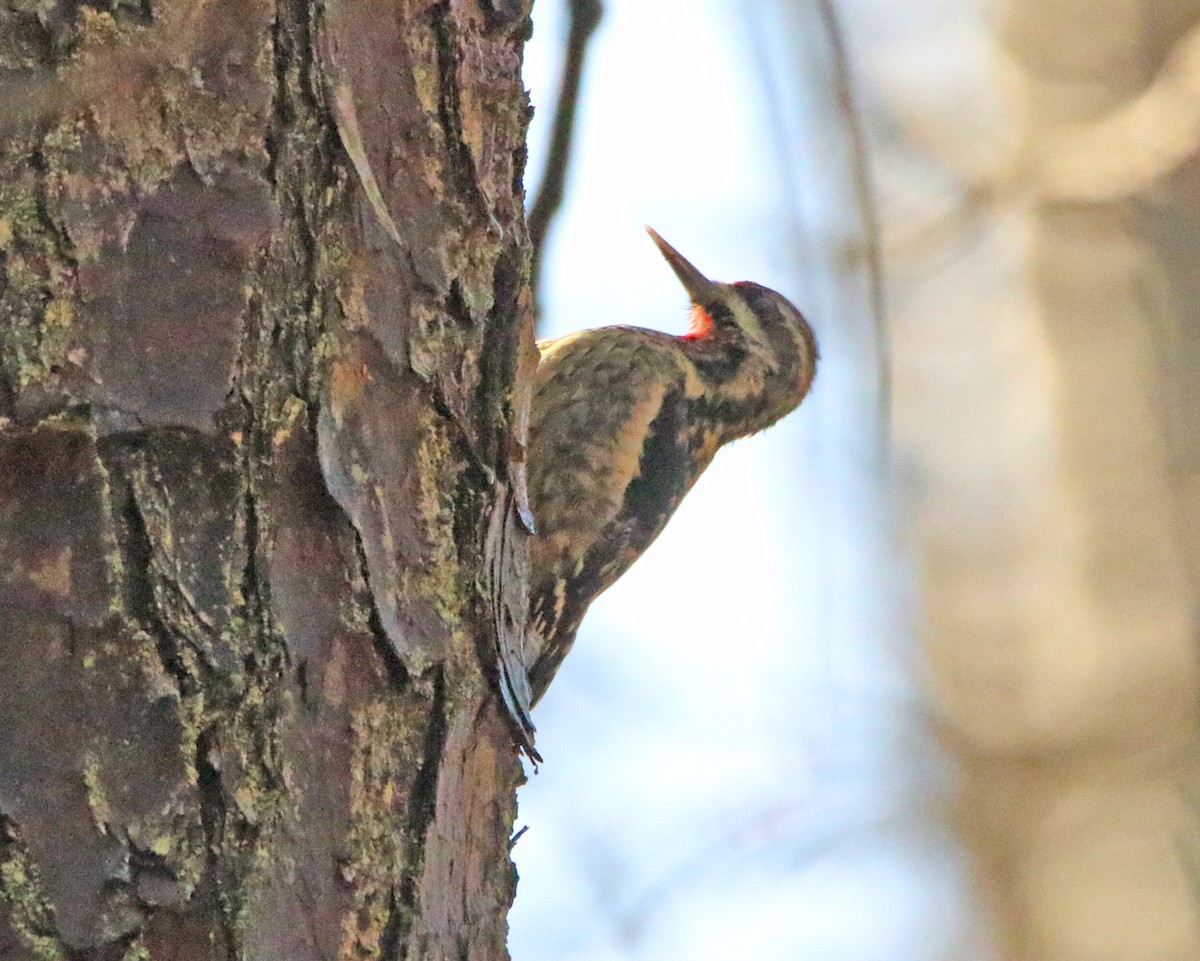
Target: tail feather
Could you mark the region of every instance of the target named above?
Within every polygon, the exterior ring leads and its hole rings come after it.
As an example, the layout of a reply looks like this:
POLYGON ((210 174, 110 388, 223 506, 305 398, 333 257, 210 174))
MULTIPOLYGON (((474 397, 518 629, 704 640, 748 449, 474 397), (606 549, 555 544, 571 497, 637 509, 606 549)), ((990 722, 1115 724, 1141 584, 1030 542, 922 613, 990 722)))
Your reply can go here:
POLYGON ((525 665, 525 634, 528 615, 528 591, 529 571, 527 554, 513 549, 521 531, 529 526, 522 518, 516 498, 506 489, 498 487, 485 548, 488 557, 489 589, 494 621, 497 686, 508 717, 516 745, 536 766, 543 759, 534 746, 536 729, 531 718, 532 696, 525 665))

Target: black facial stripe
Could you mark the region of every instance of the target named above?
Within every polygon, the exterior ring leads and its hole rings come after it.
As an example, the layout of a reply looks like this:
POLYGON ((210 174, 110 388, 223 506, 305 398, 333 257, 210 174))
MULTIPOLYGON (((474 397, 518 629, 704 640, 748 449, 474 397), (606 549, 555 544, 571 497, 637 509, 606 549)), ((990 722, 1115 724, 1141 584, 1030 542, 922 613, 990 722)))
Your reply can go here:
POLYGON ((762 326, 772 353, 776 359, 777 364, 783 368, 790 368, 795 362, 799 351, 792 324, 782 316, 780 307, 773 303, 769 309, 774 311, 774 316, 762 326))
POLYGON ((737 333, 739 328, 731 308, 723 300, 716 300, 702 305, 703 309, 707 312, 712 321, 715 330, 724 333, 737 333))
POLYGON ((728 383, 736 378, 741 367, 748 355, 747 348, 737 344, 728 346, 711 354, 696 353, 691 358, 700 376, 710 385, 718 385, 728 383))
POLYGON ((722 299, 701 305, 712 321, 712 332, 708 337, 709 349, 698 350, 690 356, 701 377, 712 387, 735 379, 748 355, 748 350, 745 344, 745 334, 738 323, 730 306, 722 299))
MULTIPOLYGON (((811 342, 811 334, 802 320, 788 315, 778 296, 766 288, 750 282, 742 282, 733 285, 758 320, 772 352, 781 366, 787 367, 795 362, 799 349, 796 332, 811 342)), ((815 349, 815 343, 810 343, 810 349, 815 349)))

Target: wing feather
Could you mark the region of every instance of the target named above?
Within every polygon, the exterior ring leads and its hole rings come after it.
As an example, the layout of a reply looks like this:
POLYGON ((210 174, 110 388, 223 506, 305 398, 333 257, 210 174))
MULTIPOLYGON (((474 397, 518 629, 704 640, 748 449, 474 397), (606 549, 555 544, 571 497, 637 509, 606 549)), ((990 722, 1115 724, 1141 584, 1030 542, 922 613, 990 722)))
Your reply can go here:
POLYGON ((687 413, 685 395, 686 368, 680 365, 676 347, 666 335, 628 328, 601 328, 538 345, 543 354, 534 389, 529 440, 530 499, 539 535, 530 543, 533 568, 530 627, 535 638, 530 680, 536 702, 572 643, 579 622, 591 601, 620 575, 658 533, 690 484, 687 413))
POLYGON ((659 341, 652 331, 636 331, 649 337, 630 338, 630 328, 601 328, 538 344, 543 352, 535 383, 529 437, 529 475, 531 504, 541 537, 577 562, 587 544, 619 515, 627 489, 638 473, 644 439, 675 379, 681 379, 670 345, 659 341))

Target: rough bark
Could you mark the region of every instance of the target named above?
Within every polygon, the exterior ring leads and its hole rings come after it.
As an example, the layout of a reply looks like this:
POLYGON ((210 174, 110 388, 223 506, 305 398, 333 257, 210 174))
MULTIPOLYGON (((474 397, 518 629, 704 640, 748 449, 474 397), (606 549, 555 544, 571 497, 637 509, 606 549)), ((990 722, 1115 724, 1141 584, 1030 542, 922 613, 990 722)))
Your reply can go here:
POLYGON ((0 204, 0 958, 502 958, 515 877, 508 848, 521 769, 493 689, 498 608, 520 620, 526 549, 514 523, 523 379, 533 356, 521 187, 527 107, 518 72, 531 0, 326 0, 151 0, 84 5, 64 0, 3 0, 0 7, 0 204))

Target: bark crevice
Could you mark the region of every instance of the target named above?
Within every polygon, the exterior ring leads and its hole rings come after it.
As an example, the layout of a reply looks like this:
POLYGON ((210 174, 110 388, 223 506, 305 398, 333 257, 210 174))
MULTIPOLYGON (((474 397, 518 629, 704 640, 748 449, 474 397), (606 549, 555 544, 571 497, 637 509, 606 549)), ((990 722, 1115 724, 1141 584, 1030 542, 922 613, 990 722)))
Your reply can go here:
POLYGON ((444 671, 439 667, 432 672, 432 693, 423 747, 418 771, 412 783, 404 835, 407 840, 405 862, 410 867, 397 889, 393 889, 390 918, 384 932, 393 932, 396 946, 393 954, 383 953, 383 958, 394 957, 403 960, 407 955, 407 943, 414 919, 420 915, 419 892, 428 832, 436 817, 439 772, 444 759, 449 728, 448 704, 444 671))
POLYGON ((367 606, 367 625, 374 640, 376 649, 386 667, 393 689, 398 691, 406 689, 409 679, 408 671, 392 643, 384 626, 371 582, 371 576, 362 537, 351 524, 354 535, 357 575, 364 586, 362 601, 367 606))
POLYGON ((197 738, 195 752, 195 765, 199 795, 201 822, 205 847, 205 861, 204 872, 197 893, 215 907, 217 927, 222 932, 226 961, 240 961, 239 940, 235 918, 230 915, 229 901, 223 888, 221 852, 227 813, 227 806, 221 782, 221 772, 214 760, 216 749, 216 731, 210 727, 201 732, 197 738))
MULTIPOLYGON (((153 547, 132 483, 122 476, 118 481, 122 494, 118 530, 125 532, 122 559, 126 613, 153 641, 160 662, 167 675, 173 678, 182 697, 194 696, 199 690, 198 680, 187 667, 181 653, 179 640, 161 616, 155 594, 153 571, 153 547)), ((111 478, 115 479, 121 467, 110 462, 107 467, 111 478)))

